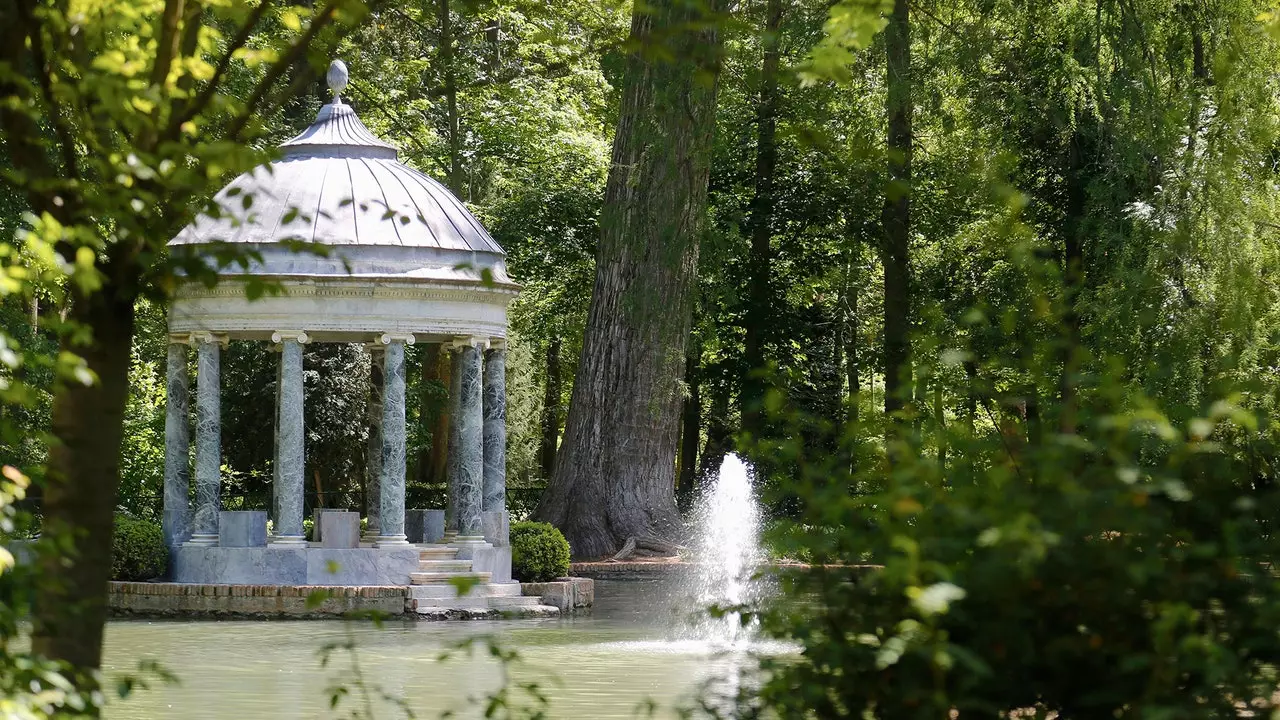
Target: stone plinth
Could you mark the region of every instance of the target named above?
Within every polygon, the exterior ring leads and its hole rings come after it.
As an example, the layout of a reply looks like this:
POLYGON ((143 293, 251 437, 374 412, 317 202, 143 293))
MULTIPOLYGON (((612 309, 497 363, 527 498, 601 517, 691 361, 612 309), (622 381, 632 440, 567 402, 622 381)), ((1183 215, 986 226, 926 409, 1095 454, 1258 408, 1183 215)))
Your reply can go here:
POLYGON ((181 583, 273 585, 410 585, 410 573, 418 571, 420 556, 416 547, 334 549, 318 547, 282 546, 272 544, 266 547, 226 548, 184 545, 174 553, 173 578, 181 583))
POLYGON ((329 510, 320 514, 315 529, 316 536, 320 538, 320 546, 324 548, 341 549, 359 548, 360 542, 360 516, 359 512, 329 510))
POLYGON ((222 548, 253 548, 264 547, 268 544, 266 531, 267 515, 266 511, 220 511, 218 522, 218 545, 222 548))
POLYGON ((487 572, 491 574, 490 581, 494 583, 508 582, 512 579, 511 558, 511 547, 494 547, 486 542, 459 544, 459 550, 457 558, 471 560, 471 572, 487 572))
POLYGON ((481 521, 485 540, 495 547, 506 547, 510 546, 509 535, 509 513, 504 510, 491 510, 482 512, 481 521))
POLYGON ((440 509, 406 510, 405 530, 407 538, 410 543, 421 544, 433 544, 442 542, 445 530, 445 511, 440 509))

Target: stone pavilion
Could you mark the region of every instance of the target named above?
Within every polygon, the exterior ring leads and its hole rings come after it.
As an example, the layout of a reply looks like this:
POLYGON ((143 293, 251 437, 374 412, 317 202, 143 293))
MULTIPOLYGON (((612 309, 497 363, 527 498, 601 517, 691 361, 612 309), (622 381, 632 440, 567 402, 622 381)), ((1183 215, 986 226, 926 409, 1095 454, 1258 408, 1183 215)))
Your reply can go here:
POLYGON ((440 183, 398 161, 397 148, 375 136, 340 97, 347 81, 346 66, 335 60, 327 76, 334 96, 305 131, 280 146, 280 159, 239 176, 215 196, 213 207, 168 243, 172 254, 190 253, 211 266, 231 250, 237 259, 218 267, 215 286, 191 280, 178 287, 169 316, 164 529, 174 581, 191 583, 293 585, 415 585, 414 598, 442 605, 483 596, 519 595, 519 585, 511 582, 505 491, 505 346, 508 304, 519 292, 505 268, 505 254, 472 213, 440 183), (379 465, 366 507, 318 511, 314 541, 303 537, 305 459, 303 344, 322 342, 363 343, 382 369, 381 418, 370 431, 382 444, 369 463, 379 465), (220 512, 220 353, 231 339, 270 343, 279 353, 271 533, 267 532, 267 512, 220 512), (448 501, 444 510, 405 511, 406 429, 405 349, 416 343, 438 343, 452 355, 448 501), (457 599, 448 578, 468 574, 490 590, 457 599), (188 352, 195 351, 194 471, 191 464, 188 352), (250 300, 247 285, 261 282, 278 291, 250 300), (368 528, 359 533, 360 510, 368 528))

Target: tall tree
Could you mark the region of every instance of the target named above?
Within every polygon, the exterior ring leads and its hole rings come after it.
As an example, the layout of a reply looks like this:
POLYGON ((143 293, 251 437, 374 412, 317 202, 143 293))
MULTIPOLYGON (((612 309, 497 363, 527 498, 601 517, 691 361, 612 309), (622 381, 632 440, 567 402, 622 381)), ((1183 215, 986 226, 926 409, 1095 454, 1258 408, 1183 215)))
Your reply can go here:
POLYGON ((32 647, 39 655, 67 663, 87 689, 96 686, 106 611, 105 589, 111 566, 112 515, 116 502, 136 302, 141 297, 162 298, 173 288, 178 265, 190 275, 212 280, 211 269, 199 262, 165 257, 164 242, 190 220, 193 205, 224 181, 212 168, 238 172, 262 160, 245 142, 255 134, 255 119, 299 95, 314 78, 307 62, 308 51, 333 24, 354 23, 366 14, 362 3, 337 0, 312 8, 283 3, 233 3, 206 18, 204 4, 170 0, 141 3, 105 2, 72 14, 63 5, 4 0, 0 5, 0 94, 9 100, 0 106, 0 127, 9 167, 2 181, 22 197, 31 218, 24 244, 61 258, 67 280, 14 274, 17 253, 5 252, 6 275, 65 289, 71 331, 62 336, 63 371, 53 402, 53 445, 49 452, 43 507, 43 537, 52 552, 44 553, 34 609, 32 647), (267 12, 294 30, 286 40, 260 31, 267 12), (250 44, 256 60, 245 60, 242 50, 250 44))
POLYGON ((780 30, 785 6, 784 0, 767 0, 762 40, 763 52, 757 108, 757 144, 755 158, 754 189, 749 218, 751 248, 748 269, 748 300, 744 316, 746 376, 741 399, 744 430, 755 433, 760 431, 760 415, 763 392, 762 375, 766 360, 764 351, 765 337, 771 316, 772 239, 775 198, 775 170, 777 162, 776 132, 779 103, 779 87, 778 83, 780 30))
POLYGON ((908 0, 896 0, 885 31, 886 66, 887 162, 888 173, 882 216, 883 239, 884 301, 885 411, 891 415, 903 409, 905 399, 911 388, 910 324, 912 297, 909 261, 912 142, 911 57, 910 46, 911 38, 908 0))
POLYGON ((716 4, 663 0, 634 6, 618 123, 604 202, 591 305, 561 450, 555 472, 535 515, 562 528, 577 558, 608 555, 633 538, 641 546, 669 548, 681 525, 674 499, 674 475, 682 395, 681 385, 700 241, 703 232, 721 44, 716 4))

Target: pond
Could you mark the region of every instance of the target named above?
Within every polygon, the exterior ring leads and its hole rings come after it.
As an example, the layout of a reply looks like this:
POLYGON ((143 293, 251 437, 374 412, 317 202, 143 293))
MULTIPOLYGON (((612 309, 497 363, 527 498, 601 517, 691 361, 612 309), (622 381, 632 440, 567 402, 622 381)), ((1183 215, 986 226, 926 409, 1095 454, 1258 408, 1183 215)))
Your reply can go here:
POLYGON ((260 718, 284 719, 350 716, 351 702, 366 702, 354 684, 357 665, 369 689, 369 701, 377 718, 404 717, 394 703, 402 700, 417 717, 437 717, 447 709, 464 718, 482 717, 481 709, 468 698, 483 699, 502 686, 503 666, 478 645, 474 657, 459 656, 441 662, 440 653, 470 638, 489 636, 521 656, 510 677, 515 682, 535 682, 549 695, 551 717, 632 718, 648 700, 658 704, 653 717, 674 717, 676 707, 687 706, 703 684, 755 665, 754 653, 786 650, 754 643, 727 648, 721 644, 681 638, 682 612, 675 609, 673 582, 664 579, 596 582, 596 606, 592 614, 562 619, 450 622, 393 621, 379 628, 368 622, 320 621, 112 621, 107 628, 104 670, 108 678, 136 672, 140 662, 153 660, 179 677, 177 686, 157 682, 108 707, 109 720, 260 718), (336 683, 348 685, 355 697, 344 700, 345 713, 329 710, 329 687, 336 683), (327 667, 320 667, 321 647, 353 640, 356 652, 335 651, 327 667))

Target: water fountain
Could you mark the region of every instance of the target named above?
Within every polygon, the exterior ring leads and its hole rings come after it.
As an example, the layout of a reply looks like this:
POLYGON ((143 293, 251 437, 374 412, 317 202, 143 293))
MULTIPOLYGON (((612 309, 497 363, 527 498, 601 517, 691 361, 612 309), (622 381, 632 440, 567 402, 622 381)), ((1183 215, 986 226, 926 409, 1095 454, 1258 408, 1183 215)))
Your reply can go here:
POLYGON ((740 457, 731 453, 724 458, 718 474, 699 501, 693 515, 694 524, 693 553, 689 587, 695 618, 690 621, 682 634, 687 639, 703 641, 724 648, 743 647, 751 640, 752 623, 743 624, 740 612, 728 611, 718 618, 707 612, 709 608, 733 608, 761 599, 762 583, 755 575, 764 555, 760 545, 761 512, 752 484, 751 469, 740 457))

